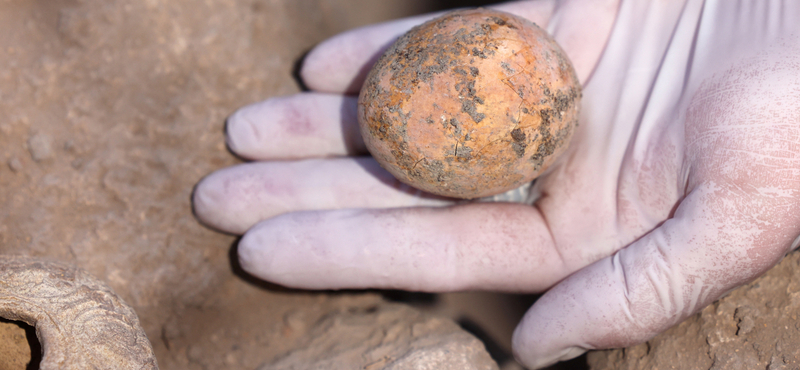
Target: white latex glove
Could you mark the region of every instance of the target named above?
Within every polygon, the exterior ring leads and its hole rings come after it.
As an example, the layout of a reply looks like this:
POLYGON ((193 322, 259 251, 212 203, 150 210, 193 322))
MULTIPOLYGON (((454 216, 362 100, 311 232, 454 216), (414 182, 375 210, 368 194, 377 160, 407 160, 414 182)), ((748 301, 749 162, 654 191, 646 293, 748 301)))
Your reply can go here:
POLYGON ((312 92, 272 99, 241 109, 228 120, 228 142, 233 152, 258 161, 222 170, 205 178, 196 188, 194 203, 197 216, 207 225, 233 233, 247 232, 238 247, 242 267, 258 277, 291 287, 315 289, 376 288, 440 291, 476 289, 545 293, 530 310, 513 335, 517 359, 533 369, 573 357, 589 349, 629 346, 647 340, 775 265, 800 238, 800 0, 554 1, 506 3, 497 8, 527 17, 551 32, 572 60, 584 87, 580 125, 563 160, 534 183, 534 206, 508 203, 461 203, 422 194, 396 181, 365 155, 355 119, 356 92, 375 56, 399 34, 430 17, 419 17, 367 27, 336 36, 317 47, 308 56, 301 73, 312 92))

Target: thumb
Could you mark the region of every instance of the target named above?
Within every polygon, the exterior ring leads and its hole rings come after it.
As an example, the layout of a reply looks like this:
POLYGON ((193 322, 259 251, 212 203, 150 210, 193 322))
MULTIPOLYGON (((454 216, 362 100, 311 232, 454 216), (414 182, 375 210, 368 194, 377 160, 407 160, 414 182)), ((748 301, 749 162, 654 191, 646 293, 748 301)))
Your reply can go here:
MULTIPOLYGON (((694 189, 678 207, 673 217, 628 247, 581 270, 564 280, 539 299, 527 313, 515 331, 513 341, 515 354, 521 363, 531 368, 539 368, 578 356, 587 350, 629 346, 643 342, 698 311, 732 289, 758 276, 779 261, 791 246, 797 230, 775 229, 758 221, 761 212, 768 212, 772 204, 710 183, 694 189), (745 206, 756 213, 738 212, 745 206)), ((785 225, 792 223, 776 222, 785 225)))

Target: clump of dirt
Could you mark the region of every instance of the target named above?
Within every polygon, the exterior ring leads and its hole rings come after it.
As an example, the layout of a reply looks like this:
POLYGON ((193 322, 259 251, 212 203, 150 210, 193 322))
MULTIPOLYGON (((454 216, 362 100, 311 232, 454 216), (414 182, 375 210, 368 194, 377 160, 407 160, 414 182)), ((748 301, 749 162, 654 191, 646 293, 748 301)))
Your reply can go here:
POLYGON ((737 289, 690 318, 643 344, 628 348, 589 353, 588 360, 591 369, 599 370, 606 369, 631 370, 638 369, 735 370, 764 369, 771 370, 800 368, 800 322, 800 253, 795 252, 788 255, 781 263, 753 282, 737 289))

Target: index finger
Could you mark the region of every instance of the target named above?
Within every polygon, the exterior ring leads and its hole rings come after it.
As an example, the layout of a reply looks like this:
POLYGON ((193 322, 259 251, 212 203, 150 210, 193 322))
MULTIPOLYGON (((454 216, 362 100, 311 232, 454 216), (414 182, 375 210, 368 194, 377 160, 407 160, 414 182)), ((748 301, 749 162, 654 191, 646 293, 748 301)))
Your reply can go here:
MULTIPOLYGON (((325 41, 313 49, 305 58, 300 74, 304 82, 311 90, 324 92, 354 94, 358 93, 370 68, 380 56, 398 37, 411 28, 443 13, 431 13, 358 28, 335 36, 325 41)), ((492 8, 525 17, 544 28, 553 11, 554 0, 526 1, 500 4, 492 8)))

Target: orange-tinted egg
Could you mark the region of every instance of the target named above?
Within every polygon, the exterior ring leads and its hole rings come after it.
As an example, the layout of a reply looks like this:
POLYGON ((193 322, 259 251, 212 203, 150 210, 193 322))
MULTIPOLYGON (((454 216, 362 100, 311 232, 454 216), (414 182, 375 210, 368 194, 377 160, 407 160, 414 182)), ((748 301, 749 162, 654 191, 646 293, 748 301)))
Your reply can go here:
POLYGON ((398 39, 377 62, 368 75, 359 98, 358 120, 367 148, 383 167, 404 183, 434 194, 468 199, 494 195, 517 187, 539 176, 566 149, 577 124, 581 88, 573 67, 565 54, 548 34, 530 21, 508 13, 484 9, 471 9, 451 12, 414 28, 398 39))

